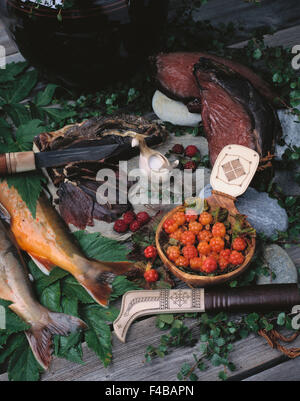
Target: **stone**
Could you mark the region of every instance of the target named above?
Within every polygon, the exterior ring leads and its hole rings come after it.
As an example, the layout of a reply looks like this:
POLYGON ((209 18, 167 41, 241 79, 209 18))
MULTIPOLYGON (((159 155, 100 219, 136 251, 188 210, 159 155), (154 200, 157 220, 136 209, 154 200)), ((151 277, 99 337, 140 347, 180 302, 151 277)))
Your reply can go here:
POLYGON ((282 190, 285 195, 292 196, 300 196, 300 186, 296 181, 296 175, 300 175, 300 166, 298 166, 291 170, 282 169, 284 170, 276 170, 274 180, 282 190))
MULTIPOLYGON (((288 227, 288 216, 285 210, 279 206, 278 201, 269 197, 267 193, 257 191, 250 187, 242 196, 237 199, 236 206, 240 213, 246 215, 249 222, 256 230, 258 233, 262 233, 269 237, 277 233, 275 231, 286 231, 288 227)), ((212 186, 208 185, 200 192, 199 196, 207 198, 211 195, 212 186)))
POLYGON ((266 276, 260 276, 257 281, 257 284, 261 285, 266 284, 279 284, 298 283, 298 274, 297 269, 295 265, 290 257, 285 250, 276 244, 272 244, 265 247, 263 251, 263 256, 270 270, 270 275, 266 276), (275 277, 273 278, 271 273, 275 273, 275 277))
POLYGON ((285 143, 283 146, 277 145, 276 146, 275 154, 277 159, 281 159, 285 151, 289 146, 293 146, 300 147, 300 123, 296 116, 292 114, 287 110, 278 110, 278 116, 280 120, 282 127, 283 135, 283 139, 285 143))

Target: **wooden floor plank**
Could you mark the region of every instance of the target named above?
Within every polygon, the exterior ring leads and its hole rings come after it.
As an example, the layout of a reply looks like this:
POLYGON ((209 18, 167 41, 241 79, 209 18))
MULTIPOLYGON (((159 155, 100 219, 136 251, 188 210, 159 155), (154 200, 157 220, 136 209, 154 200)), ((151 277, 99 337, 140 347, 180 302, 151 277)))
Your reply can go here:
POLYGON ((245 379, 245 381, 273 381, 277 379, 281 381, 300 381, 300 358, 297 359, 285 362, 277 366, 245 379))

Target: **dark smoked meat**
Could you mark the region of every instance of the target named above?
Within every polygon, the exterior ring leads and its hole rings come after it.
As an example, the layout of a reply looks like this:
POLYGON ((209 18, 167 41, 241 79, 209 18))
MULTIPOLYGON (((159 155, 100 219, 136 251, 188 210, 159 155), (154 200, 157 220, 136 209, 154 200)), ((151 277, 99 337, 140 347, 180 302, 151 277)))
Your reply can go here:
MULTIPOLYGON (((116 220, 131 207, 129 203, 119 202, 119 173, 118 161, 129 159, 138 153, 138 149, 131 146, 132 136, 126 136, 126 131, 131 131, 145 135, 148 146, 155 146, 166 140, 167 132, 164 127, 140 117, 129 115, 121 115, 112 117, 101 117, 93 118, 82 123, 68 126, 54 132, 43 133, 35 138, 35 143, 40 151, 47 151, 89 146, 98 146, 102 144, 120 144, 119 148, 105 160, 95 161, 79 161, 55 168, 48 169, 48 173, 54 184, 58 189, 58 202, 61 215, 67 224, 72 224, 80 229, 84 229, 88 226, 94 226, 94 219, 110 223, 116 220), (116 192, 117 202, 112 204, 105 200, 100 204, 97 200, 97 190, 103 184, 108 185, 108 183, 97 179, 97 172, 103 169, 109 169, 115 172, 116 181, 111 189, 116 192)), ((127 190, 133 184, 128 182, 127 190)), ((122 199, 126 198, 123 193, 122 199)))
POLYGON ((214 61, 203 57, 199 61, 194 67, 194 76, 198 86, 200 93, 202 116, 204 128, 209 144, 210 155, 212 166, 223 147, 229 144, 237 144, 245 146, 257 151, 262 159, 270 154, 274 153, 275 142, 276 138, 281 134, 281 127, 276 112, 266 99, 254 87, 250 82, 238 73, 220 63, 214 61))
POLYGON ((187 104, 189 111, 193 113, 197 113, 201 112, 200 107, 198 87, 193 73, 194 67, 198 62, 201 57, 213 60, 228 67, 232 70, 238 73, 249 81, 259 93, 268 99, 272 104, 277 96, 265 82, 255 73, 248 68, 241 64, 228 59, 222 58, 211 54, 196 52, 198 53, 189 53, 180 52, 176 53, 162 53, 152 59, 156 79, 158 88, 167 96, 175 100, 179 100, 187 104))

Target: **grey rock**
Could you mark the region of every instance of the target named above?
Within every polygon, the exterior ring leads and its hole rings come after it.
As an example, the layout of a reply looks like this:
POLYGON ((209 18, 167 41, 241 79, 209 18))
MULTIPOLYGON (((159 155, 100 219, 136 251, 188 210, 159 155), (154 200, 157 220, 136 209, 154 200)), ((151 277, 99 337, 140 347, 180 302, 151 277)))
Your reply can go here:
MULTIPOLYGON (((247 215, 247 219, 252 226, 256 229, 258 233, 263 233, 267 236, 270 237, 276 233, 276 231, 286 231, 288 227, 288 216, 285 210, 279 206, 278 201, 269 197, 267 193, 259 192, 250 187, 236 202, 236 206, 240 213, 247 215)), ((208 198, 211 194, 212 187, 208 184, 200 193, 200 197, 208 198)))
POLYGON ((300 147, 300 123, 296 116, 292 114, 286 110, 278 110, 278 116, 280 120, 282 126, 283 134, 283 139, 286 145, 282 146, 278 145, 277 144, 275 154, 277 159, 281 159, 283 154, 288 147, 289 146, 295 146, 300 147))
POLYGON ((274 180, 275 184, 276 182, 282 190, 285 195, 294 196, 299 196, 300 194, 300 186, 296 181, 296 174, 300 174, 300 166, 298 166, 292 170, 276 170, 274 180))
POLYGON ((272 244, 265 247, 263 253, 264 258, 270 270, 270 276, 260 276, 257 281, 257 284, 277 284, 298 283, 298 274, 297 269, 294 263, 285 250, 276 244, 272 244), (274 279, 272 273, 274 273, 276 277, 274 279))

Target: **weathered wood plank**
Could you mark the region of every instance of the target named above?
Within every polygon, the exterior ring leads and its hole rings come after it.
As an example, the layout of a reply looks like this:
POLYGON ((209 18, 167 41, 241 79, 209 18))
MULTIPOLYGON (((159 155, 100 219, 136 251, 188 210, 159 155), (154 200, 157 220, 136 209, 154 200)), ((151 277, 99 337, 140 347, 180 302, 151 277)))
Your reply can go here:
POLYGON ((300 381, 300 358, 297 359, 285 362, 277 366, 245 379, 245 381, 272 381, 276 380, 285 381, 300 381))
MULTIPOLYGON (((183 363, 187 362, 193 365, 193 351, 197 352, 198 344, 193 348, 180 348, 163 359, 157 359, 150 363, 144 363, 144 355, 147 345, 157 345, 162 334, 155 326, 155 318, 150 318, 134 324, 130 330, 127 343, 122 345, 114 336, 113 342, 114 358, 113 363, 107 370, 101 365, 94 353, 84 345, 84 367, 64 360, 55 359, 49 371, 43 375, 43 381, 120 381, 124 380, 133 381, 145 381, 149 380, 170 381, 176 380, 178 371, 183 363)), ((236 372, 228 372, 230 380, 240 380, 257 374, 267 368, 271 368, 285 362, 286 358, 279 352, 269 347, 265 340, 258 336, 252 335, 246 339, 236 342, 231 357, 237 368, 236 372)), ((199 380, 217 380, 220 367, 210 367, 207 371, 198 373, 199 380)), ((294 342, 292 346, 300 347, 300 338, 294 342)), ((1 375, 0 380, 7 380, 7 376, 1 375)), ((292 367, 297 360, 290 361, 292 367)))

